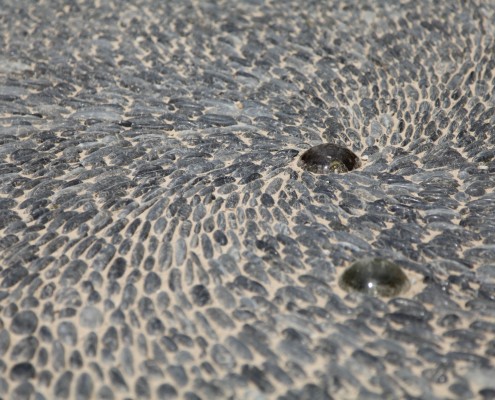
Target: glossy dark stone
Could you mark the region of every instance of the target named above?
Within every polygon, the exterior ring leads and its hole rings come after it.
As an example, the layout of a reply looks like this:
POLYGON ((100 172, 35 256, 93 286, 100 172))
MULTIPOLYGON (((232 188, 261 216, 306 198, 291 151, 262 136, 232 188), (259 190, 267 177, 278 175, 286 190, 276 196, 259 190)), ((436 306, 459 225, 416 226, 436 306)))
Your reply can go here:
POLYGON ((396 296, 407 291, 410 286, 409 280, 402 270, 398 265, 386 260, 375 258, 370 258, 357 261, 345 270, 339 280, 339 285, 346 291, 358 292, 375 296, 391 297, 396 296))
POLYGON ((301 156, 298 165, 302 168, 310 172, 319 174, 334 173, 343 173, 348 172, 360 167, 361 163, 358 157, 351 151, 341 146, 331 143, 325 143, 313 147, 304 152, 301 156))

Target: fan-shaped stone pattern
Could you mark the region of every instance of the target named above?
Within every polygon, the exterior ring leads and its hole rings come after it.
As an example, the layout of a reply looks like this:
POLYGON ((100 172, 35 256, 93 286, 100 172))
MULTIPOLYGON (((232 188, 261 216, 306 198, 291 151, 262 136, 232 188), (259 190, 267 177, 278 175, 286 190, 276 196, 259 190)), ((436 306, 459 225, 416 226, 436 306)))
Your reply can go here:
POLYGON ((399 265, 383 259, 375 258, 366 258, 357 261, 347 268, 343 273, 339 280, 339 285, 346 291, 363 293, 375 296, 390 297, 396 296, 407 291, 410 287, 409 280, 399 265))
POLYGON ((351 0, 343 2, 258 1, 146 0, 107 2, 65 2, 64 7, 43 1, 2 2, 0 73, 0 321, 0 397, 49 399, 208 398, 472 398, 493 396, 494 236, 494 90, 494 2, 402 2, 351 0), (377 254, 386 259, 400 258, 406 267, 427 277, 413 299, 339 295, 331 286, 341 266, 366 254, 377 254), (292 166, 304 143, 336 143, 367 159, 359 173, 313 174, 292 166))
POLYGON ((325 143, 313 147, 305 151, 301 156, 297 164, 302 168, 310 172, 319 174, 334 173, 343 173, 348 172, 360 167, 361 163, 357 155, 344 147, 331 143, 325 143))

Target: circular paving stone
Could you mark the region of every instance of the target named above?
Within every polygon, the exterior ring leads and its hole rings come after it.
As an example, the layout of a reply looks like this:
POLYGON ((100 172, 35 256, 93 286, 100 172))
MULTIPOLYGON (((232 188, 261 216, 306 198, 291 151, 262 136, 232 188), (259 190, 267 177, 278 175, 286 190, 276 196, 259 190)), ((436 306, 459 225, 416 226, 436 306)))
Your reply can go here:
POLYGON ((309 172, 321 174, 328 173, 343 173, 348 172, 360 167, 361 163, 357 155, 346 148, 332 143, 325 143, 313 147, 304 152, 301 156, 298 165, 309 172))
POLYGON ((358 292, 375 296, 390 297, 396 296, 408 290, 410 286, 409 280, 402 270, 398 265, 386 260, 377 258, 365 258, 354 263, 344 271, 339 281, 340 288, 350 292, 358 292))

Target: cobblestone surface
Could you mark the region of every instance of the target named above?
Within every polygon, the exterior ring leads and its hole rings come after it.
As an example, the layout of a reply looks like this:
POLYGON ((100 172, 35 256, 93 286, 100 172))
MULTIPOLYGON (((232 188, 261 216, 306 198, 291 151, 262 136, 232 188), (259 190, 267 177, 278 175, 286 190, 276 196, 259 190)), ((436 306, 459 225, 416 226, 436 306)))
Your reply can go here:
POLYGON ((0 13, 0 343, 0 397, 12 399, 331 399, 463 399, 494 398, 495 322, 495 116, 494 77, 495 64, 494 7, 488 2, 298 1, 74 1, 3 1, 0 13), (400 264, 412 284, 400 297, 384 298, 342 292, 337 282, 344 269, 358 259, 379 257, 400 264), (313 174, 296 165, 303 151, 328 141, 347 148, 359 157, 362 166, 344 174, 313 174))

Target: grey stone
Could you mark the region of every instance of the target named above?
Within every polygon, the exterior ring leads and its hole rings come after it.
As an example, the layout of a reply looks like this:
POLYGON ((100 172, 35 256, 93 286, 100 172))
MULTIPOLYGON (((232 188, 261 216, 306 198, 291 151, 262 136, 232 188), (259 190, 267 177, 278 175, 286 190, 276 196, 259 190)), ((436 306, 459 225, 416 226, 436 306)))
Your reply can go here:
POLYGON ((207 288, 203 285, 195 285, 191 290, 191 295, 195 304, 199 306, 203 306, 211 302, 211 297, 209 292, 207 288))
POLYGON ((13 365, 10 371, 10 378, 14 381, 23 381, 35 378, 36 372, 35 367, 31 363, 27 362, 24 362, 13 365))
POLYGON ((150 398, 151 394, 149 383, 145 377, 139 377, 136 381, 135 388, 135 392, 136 394, 139 398, 148 399, 150 398))
POLYGON ((116 368, 111 368, 109 372, 109 378, 112 385, 120 391, 125 391, 126 393, 129 389, 124 377, 120 371, 116 368))
POLYGON ((92 378, 90 374, 83 372, 78 378, 76 383, 76 387, 75 391, 77 400, 89 400, 93 394, 94 388, 94 383, 92 378))
POLYGON ((21 400, 32 398, 34 394, 35 390, 34 385, 30 382, 24 381, 14 388, 10 394, 10 398, 13 400, 21 400))
POLYGON ((116 351, 118 349, 119 345, 118 335, 117 330, 115 327, 111 326, 105 332, 101 338, 101 341, 102 345, 112 351, 116 351))
POLYGON ((0 332, 0 355, 3 356, 8 350, 10 346, 11 341, 10 340, 10 335, 8 331, 9 330, 2 329, 0 332))
POLYGON ((178 393, 174 387, 168 384, 162 384, 157 388, 156 393, 157 398, 161 400, 178 398, 177 397, 178 393))
POLYGON ((99 327, 103 322, 103 315, 100 310, 96 307, 92 306, 86 306, 81 310, 79 315, 79 319, 81 326, 92 329, 99 327))
POLYGON ((71 371, 67 371, 62 374, 61 374, 59 378, 55 383, 54 390, 54 394, 56 398, 69 399, 70 397, 70 393, 71 385, 73 377, 73 373, 71 371))
POLYGON ((168 375, 169 373, 173 378, 176 384, 182 387, 186 386, 188 382, 188 378, 185 369, 181 366, 173 365, 167 368, 168 375))
POLYGON ((153 293, 159 289, 161 285, 161 279, 158 274, 157 274, 153 272, 149 272, 145 277, 144 286, 145 293, 148 295, 153 293))
POLYGON ((73 346, 76 345, 77 341, 77 331, 75 326, 72 322, 66 321, 60 323, 57 329, 58 336, 61 342, 65 344, 73 346))
POLYGON ((106 385, 102 385, 104 386, 101 386, 97 393, 97 399, 102 400, 114 400, 115 398, 114 394, 110 387, 106 385))
POLYGON ((23 311, 19 312, 13 317, 11 325, 11 329, 13 333, 20 335, 30 334, 34 333, 37 328, 38 324, 38 318, 33 311, 27 310, 29 311, 23 311))
POLYGON ((226 369, 231 370, 235 367, 236 363, 234 358, 230 352, 223 346, 215 343, 211 350, 211 355, 213 360, 220 366, 226 369))
POLYGON ((36 337, 32 336, 28 336, 18 341, 13 347, 11 353, 11 359, 14 361, 28 361, 32 359, 35 353, 39 346, 39 341, 36 337))

